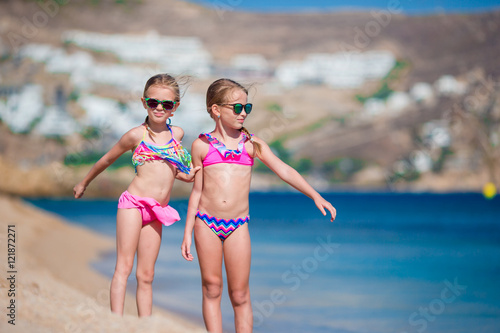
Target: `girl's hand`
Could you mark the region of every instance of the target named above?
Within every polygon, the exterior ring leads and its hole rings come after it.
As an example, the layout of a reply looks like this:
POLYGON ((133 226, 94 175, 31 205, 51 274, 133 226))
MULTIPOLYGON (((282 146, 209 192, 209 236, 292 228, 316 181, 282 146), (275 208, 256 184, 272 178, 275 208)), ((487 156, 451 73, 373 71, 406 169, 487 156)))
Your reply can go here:
POLYGON ((322 213, 325 217, 327 214, 325 210, 325 209, 329 211, 331 214, 331 221, 332 223, 335 219, 336 217, 336 210, 330 202, 326 201, 323 197, 319 197, 319 198, 314 200, 315 203, 318 208, 322 213))
POLYGON ((80 183, 73 188, 74 197, 77 199, 82 197, 86 188, 86 186, 84 184, 80 183))
POLYGON ((197 166, 197 167, 191 169, 189 174, 186 174, 182 172, 177 172, 175 178, 179 180, 181 180, 185 182, 193 182, 196 174, 201 168, 201 166, 197 166))
POLYGON ((185 237, 181 246, 181 252, 183 257, 188 261, 192 261, 194 257, 193 256, 190 252, 191 242, 192 242, 191 237, 190 235, 189 237, 185 237))

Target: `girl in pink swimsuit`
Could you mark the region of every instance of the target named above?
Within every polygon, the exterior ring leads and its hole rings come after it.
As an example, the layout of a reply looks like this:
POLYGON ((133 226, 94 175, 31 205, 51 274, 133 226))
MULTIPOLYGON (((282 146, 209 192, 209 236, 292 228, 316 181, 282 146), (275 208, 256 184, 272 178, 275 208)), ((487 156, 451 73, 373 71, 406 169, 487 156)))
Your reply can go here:
POLYGON ((248 91, 238 83, 228 79, 219 79, 211 84, 207 92, 207 110, 216 123, 214 132, 202 134, 192 145, 193 166, 203 168, 196 174, 189 202, 184 238, 181 248, 183 257, 190 262, 194 259, 190 251, 193 229, 202 279, 202 290, 203 296, 202 311, 207 331, 214 333, 222 332, 222 321, 220 305, 222 289, 222 261, 225 263, 229 295, 234 311, 236 333, 251 332, 253 327, 253 319, 249 288, 249 280, 251 249, 248 229, 249 215, 249 195, 252 165, 256 156, 283 180, 312 199, 325 217, 329 210, 332 222, 336 218, 336 209, 310 186, 298 172, 280 160, 264 141, 250 134, 242 125, 252 109, 252 104, 247 102, 248 91))
POLYGON ((74 187, 74 198, 81 198, 88 184, 109 166, 120 156, 127 151, 133 151, 132 162, 136 169, 136 175, 127 189, 119 198, 117 217, 117 259, 110 292, 111 311, 118 314, 123 314, 127 280, 133 268, 135 254, 137 253, 137 266, 136 270, 137 284, 137 307, 139 316, 150 316, 152 311, 152 286, 155 263, 159 252, 163 225, 168 226, 181 219, 176 210, 168 205, 173 184, 175 178, 191 182, 197 169, 191 170, 191 157, 180 143, 184 133, 180 127, 169 126, 170 119, 179 106, 180 98, 179 86, 175 78, 167 74, 160 74, 152 77, 147 81, 141 101, 147 112, 146 121, 141 125, 131 129, 94 165, 84 179, 74 187))

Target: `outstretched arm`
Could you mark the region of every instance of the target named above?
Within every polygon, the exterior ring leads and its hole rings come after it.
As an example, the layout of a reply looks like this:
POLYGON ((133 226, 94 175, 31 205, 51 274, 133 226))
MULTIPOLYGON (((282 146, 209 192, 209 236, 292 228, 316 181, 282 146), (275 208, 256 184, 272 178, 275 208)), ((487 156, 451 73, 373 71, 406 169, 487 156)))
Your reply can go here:
MULTIPOLYGON (((202 171, 197 172, 194 178, 194 182, 191 194, 189 200, 186 222, 183 241, 181 247, 181 253, 184 258, 189 261, 193 261, 193 257, 190 251, 192 243, 192 237, 195 221, 203 186, 203 169, 202 171)), ((193 164, 195 168, 202 168, 202 160, 201 158, 204 147, 204 143, 198 139, 193 142, 192 149, 192 154, 193 164)))
POLYGON ((330 211, 332 223, 336 216, 336 210, 331 203, 324 199, 298 172, 290 166, 282 161, 276 156, 265 142, 258 138, 254 137, 253 139, 261 145, 261 154, 258 156, 260 160, 284 181, 313 200, 318 208, 324 216, 328 215, 326 211, 330 211))
POLYGON ((95 177, 96 177, 114 162, 120 156, 127 151, 132 149, 137 142, 136 134, 133 129, 123 135, 121 139, 102 157, 97 161, 82 181, 75 186, 73 190, 74 194, 74 197, 78 199, 82 197, 86 188, 95 177))

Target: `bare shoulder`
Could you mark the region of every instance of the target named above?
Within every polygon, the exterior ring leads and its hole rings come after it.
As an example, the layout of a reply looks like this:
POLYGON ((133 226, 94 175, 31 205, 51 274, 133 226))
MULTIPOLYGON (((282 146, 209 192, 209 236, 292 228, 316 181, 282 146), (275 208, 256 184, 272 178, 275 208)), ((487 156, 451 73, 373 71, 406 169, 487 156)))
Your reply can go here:
POLYGON ((182 140, 182 139, 184 136, 184 131, 181 127, 170 125, 170 126, 172 130, 173 135, 176 140, 182 140))
MULTIPOLYGON (((265 141, 258 137, 254 135, 253 134, 252 138, 254 142, 259 144, 262 148, 267 147, 268 147, 268 145, 265 141)), ((247 142, 251 142, 249 141, 251 140, 247 141, 247 142)))
POLYGON ((194 140, 194 141, 191 148, 191 152, 193 156, 197 156, 202 159, 204 159, 204 158, 208 152, 209 146, 209 144, 205 137, 201 137, 194 140))
POLYGON ((192 145, 192 150, 203 150, 204 148, 208 148, 208 144, 209 144, 205 137, 202 137, 195 139, 192 145))
POLYGON ((144 124, 141 124, 141 125, 134 127, 128 131, 125 135, 129 134, 130 135, 142 138, 143 135, 146 130, 146 128, 144 124))
POLYGON ((143 125, 141 125, 131 129, 122 136, 120 140, 124 145, 131 147, 135 147, 142 139, 144 134, 145 128, 143 125))
POLYGON ((271 152, 271 151, 268 145, 265 141, 258 137, 254 135, 252 137, 253 141, 247 140, 245 144, 246 151, 247 149, 248 154, 254 158, 258 157, 261 160, 266 159, 266 156, 269 156, 269 152, 271 152), (258 145, 260 149, 260 154, 257 153, 257 149, 256 145, 258 145))

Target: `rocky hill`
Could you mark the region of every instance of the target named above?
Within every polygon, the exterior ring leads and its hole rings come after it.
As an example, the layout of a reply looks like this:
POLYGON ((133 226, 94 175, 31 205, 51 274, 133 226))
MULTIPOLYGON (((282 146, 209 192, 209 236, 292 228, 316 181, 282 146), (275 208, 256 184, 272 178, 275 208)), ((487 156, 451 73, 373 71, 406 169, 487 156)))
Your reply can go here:
MULTIPOLYGON (((469 90, 465 96, 436 97, 431 103, 415 105, 400 114, 391 117, 367 118, 360 117, 363 107, 356 99, 356 95, 370 96, 380 88, 380 82, 369 83, 357 90, 332 90, 322 86, 303 86, 273 93, 262 91, 268 87, 259 82, 254 102, 261 111, 249 118, 249 126, 258 134, 273 128, 272 121, 277 119, 281 126, 275 126, 270 141, 276 141, 275 150, 286 149, 297 167, 300 159, 312 161, 313 165, 302 169, 312 174, 323 173, 319 178, 357 186, 371 185, 384 187, 389 176, 411 181, 410 188, 447 190, 476 189, 483 183, 494 178, 490 165, 497 171, 496 153, 480 152, 474 155, 480 145, 473 135, 482 127, 463 127, 470 141, 454 140, 461 143, 449 149, 478 168, 474 172, 477 176, 464 187, 457 186, 455 180, 470 172, 469 166, 461 173, 448 170, 447 165, 461 164, 457 161, 439 166, 439 172, 420 178, 394 171, 394 164, 406 161, 416 149, 423 150, 437 161, 447 156, 445 151, 434 151, 422 144, 421 127, 429 122, 446 120, 445 128, 451 132, 450 118, 442 115, 457 106, 470 112, 466 97, 480 99, 482 109, 493 124, 497 124, 498 105, 493 101, 492 111, 482 105, 495 99, 499 90, 489 90, 488 96, 478 96, 476 89, 485 88, 478 81, 496 82, 500 74, 498 60, 500 53, 500 11, 470 14, 411 16, 403 15, 400 7, 389 7, 383 10, 349 13, 337 12, 280 14, 247 13, 232 5, 204 7, 180 0, 147 0, 101 1, 97 0, 43 1, 0 0, 0 66, 0 85, 21 85, 31 80, 51 87, 68 83, 63 76, 47 76, 34 64, 15 64, 17 48, 29 43, 61 44, 61 32, 72 29, 119 34, 143 34, 153 30, 162 35, 199 37, 214 59, 214 64, 224 67, 235 54, 261 53, 273 67, 287 60, 301 60, 311 53, 342 53, 348 58, 354 53, 375 50, 390 50, 406 67, 387 83, 387 89, 407 92, 418 82, 432 84, 444 75, 452 75, 467 83, 469 90), (331 170, 339 169, 337 158, 348 158, 349 163, 360 160, 366 169, 355 177, 331 170), (453 173, 451 180, 437 182, 436 177, 443 179, 453 173), (293 117, 289 119, 282 115, 291 109, 293 117), (269 105, 278 105, 278 111, 269 109, 269 105)), ((2 148, 0 162, 7 170, 14 165, 22 165, 17 179, 28 179, 30 172, 25 170, 37 164, 44 167, 56 160, 58 169, 67 150, 62 141, 33 138, 24 138, 30 149, 21 149, 16 142, 19 138, 1 127, 0 140, 9 143, 9 148, 2 148)), ((73 181, 72 172, 65 172, 64 189, 55 191, 59 194, 68 192, 73 181)), ((108 184, 127 182, 131 175, 111 177, 108 184)), ((97 54, 103 62, 117 62, 116 58, 108 54, 97 54)), ((256 183, 261 185, 273 181, 258 175, 256 183)), ((45 187, 36 193, 44 195, 51 191, 45 187)), ((0 190, 9 192, 6 180, 0 190)), ((456 132, 455 137, 465 136, 463 132, 456 132)), ((495 129, 487 133, 493 138, 495 129)), ((22 193, 31 193, 26 188, 22 193)))
POLYGON ((401 5, 364 13, 339 13, 269 14, 240 12, 237 6, 210 7, 206 8, 180 0, 106 1, 76 0, 60 2, 68 4, 58 6, 45 16, 39 13, 46 11, 32 1, 7 0, 0 2, 1 32, 3 42, 9 45, 9 32, 22 35, 21 41, 38 40, 59 40, 60 32, 65 29, 78 29, 111 33, 142 33, 155 30, 164 35, 185 36, 198 36, 218 61, 224 61, 236 53, 260 53, 270 60, 275 62, 291 59, 301 59, 308 53, 357 51, 361 52, 379 48, 389 49, 413 64, 408 84, 419 81, 432 82, 444 73, 458 75, 480 64, 485 71, 495 76, 500 75, 500 69, 496 62, 500 53, 500 11, 475 14, 440 14, 425 16, 407 16, 401 14, 401 5), (22 34, 29 30, 27 21, 35 25, 35 33, 22 34))

